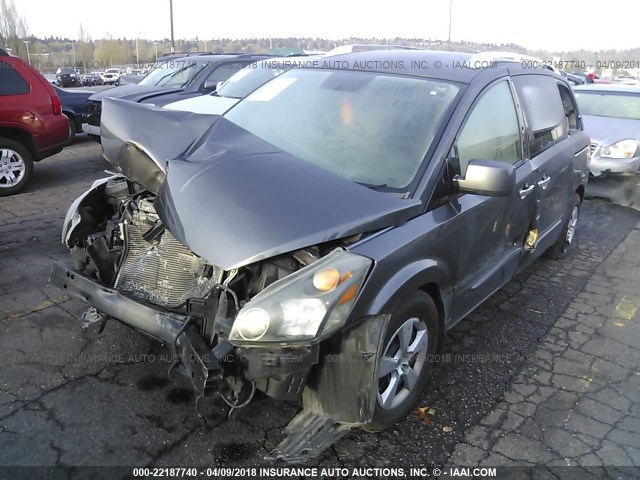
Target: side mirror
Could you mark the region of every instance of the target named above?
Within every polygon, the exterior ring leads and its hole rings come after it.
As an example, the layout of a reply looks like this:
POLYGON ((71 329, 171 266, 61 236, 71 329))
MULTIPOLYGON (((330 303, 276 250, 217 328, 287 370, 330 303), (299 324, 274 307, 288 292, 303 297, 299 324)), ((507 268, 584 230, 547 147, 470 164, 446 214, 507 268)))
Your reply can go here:
POLYGON ((454 180, 459 191, 480 195, 489 196, 508 196, 512 194, 515 188, 516 172, 513 165, 491 160, 473 159, 469 161, 464 177, 456 176, 454 180))
POLYGON ((217 82, 212 79, 208 79, 204 81, 203 90, 211 92, 216 91, 221 86, 223 82, 217 82))

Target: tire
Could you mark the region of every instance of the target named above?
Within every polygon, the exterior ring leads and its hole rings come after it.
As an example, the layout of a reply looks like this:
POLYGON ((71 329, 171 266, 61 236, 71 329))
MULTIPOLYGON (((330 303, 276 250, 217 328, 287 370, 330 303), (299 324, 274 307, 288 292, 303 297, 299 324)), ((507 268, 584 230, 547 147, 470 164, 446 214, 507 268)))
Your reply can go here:
POLYGON ((571 208, 565 217, 565 224, 561 233, 557 241, 544 253, 544 257, 550 259, 560 259, 566 257, 571 251, 577 242, 576 231, 579 218, 579 212, 582 201, 580 195, 576 194, 575 193, 571 208))
POLYGON ((0 197, 12 195, 18 193, 23 190, 30 181, 33 174, 33 160, 32 155, 25 146, 11 139, 0 137, 0 197))
POLYGON ((372 421, 362 428, 368 431, 379 431, 391 426, 406 417, 420 397, 429 375, 429 356, 438 349, 440 323, 436 306, 432 298, 425 292, 417 291, 400 299, 392 310, 391 317, 378 361, 379 369, 379 378, 375 387, 376 403, 372 421), (393 361, 387 362, 382 359, 394 356, 393 361), (404 351, 403 344, 409 347, 409 351, 404 351), (391 369, 387 375, 382 369, 391 369), (401 335, 403 330, 410 335, 401 335), (396 385, 395 390, 392 381, 396 385), (407 339, 403 342, 403 337, 407 339))
POLYGON ((77 132, 77 127, 76 122, 74 117, 72 116, 67 115, 69 127, 69 137, 67 145, 68 145, 72 144, 75 140, 75 139, 77 132))

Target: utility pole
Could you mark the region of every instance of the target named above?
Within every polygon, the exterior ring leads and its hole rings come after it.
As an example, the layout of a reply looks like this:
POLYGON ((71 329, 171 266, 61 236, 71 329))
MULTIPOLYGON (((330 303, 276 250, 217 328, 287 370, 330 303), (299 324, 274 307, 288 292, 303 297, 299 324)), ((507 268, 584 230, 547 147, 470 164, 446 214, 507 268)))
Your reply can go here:
POLYGON ((23 41, 23 42, 26 46, 28 58, 28 62, 30 66, 31 65, 29 49, 29 41, 23 41))
POLYGON ((205 52, 208 51, 207 48, 207 40, 204 40, 204 50, 205 52))
POLYGON ((451 35, 452 15, 452 4, 453 0, 449 0, 449 23, 448 38, 448 42, 449 50, 451 47, 451 35))
POLYGON ((137 32, 136 41, 136 67, 139 67, 139 47, 138 43, 139 37, 139 32, 137 32))
POLYGON ((175 46, 174 33, 173 12, 173 0, 169 0, 170 4, 170 17, 171 37, 171 53, 175 53, 175 46))
POLYGON ((155 48, 155 59, 157 62, 158 58, 158 42, 154 42, 155 48))
POLYGON ((73 59, 73 68, 75 71, 76 65, 76 61, 75 44, 75 40, 70 40, 72 41, 73 59))

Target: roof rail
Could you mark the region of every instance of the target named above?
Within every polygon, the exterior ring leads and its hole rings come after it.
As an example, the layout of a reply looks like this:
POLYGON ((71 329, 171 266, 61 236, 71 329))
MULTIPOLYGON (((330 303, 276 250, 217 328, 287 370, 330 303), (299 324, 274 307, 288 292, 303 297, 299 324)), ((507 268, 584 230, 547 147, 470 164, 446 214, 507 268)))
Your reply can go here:
POLYGON ((207 55, 211 55, 215 53, 211 52, 195 51, 197 52, 181 52, 167 53, 163 54, 160 58, 171 56, 188 56, 207 55))
POLYGON ((491 61, 496 62, 502 61, 507 62, 515 62, 520 63, 523 65, 529 65, 533 68, 543 68, 559 74, 559 70, 550 64, 550 62, 546 62, 540 58, 516 52, 498 51, 486 51, 474 54, 469 60, 469 64, 480 64, 483 62, 491 61))
POLYGON ((416 47, 400 45, 372 44, 349 44, 347 45, 341 45, 333 49, 326 53, 326 55, 334 55, 351 53, 358 52, 368 51, 387 50, 423 50, 423 49, 416 47))

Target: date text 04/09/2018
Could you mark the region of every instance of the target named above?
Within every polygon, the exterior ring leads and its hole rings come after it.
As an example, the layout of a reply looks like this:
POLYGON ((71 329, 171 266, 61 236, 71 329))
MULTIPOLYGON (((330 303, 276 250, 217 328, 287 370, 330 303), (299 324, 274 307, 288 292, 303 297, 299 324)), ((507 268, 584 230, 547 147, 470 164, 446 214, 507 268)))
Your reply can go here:
POLYGON ((206 468, 202 473, 207 476, 214 477, 255 478, 267 478, 271 477, 284 478, 297 478, 301 477, 310 478, 322 478, 326 477, 333 478, 356 477, 379 478, 399 478, 406 477, 406 470, 403 468, 385 467, 355 467, 351 468, 339 467, 301 467, 275 466, 273 467, 224 467, 206 468))

